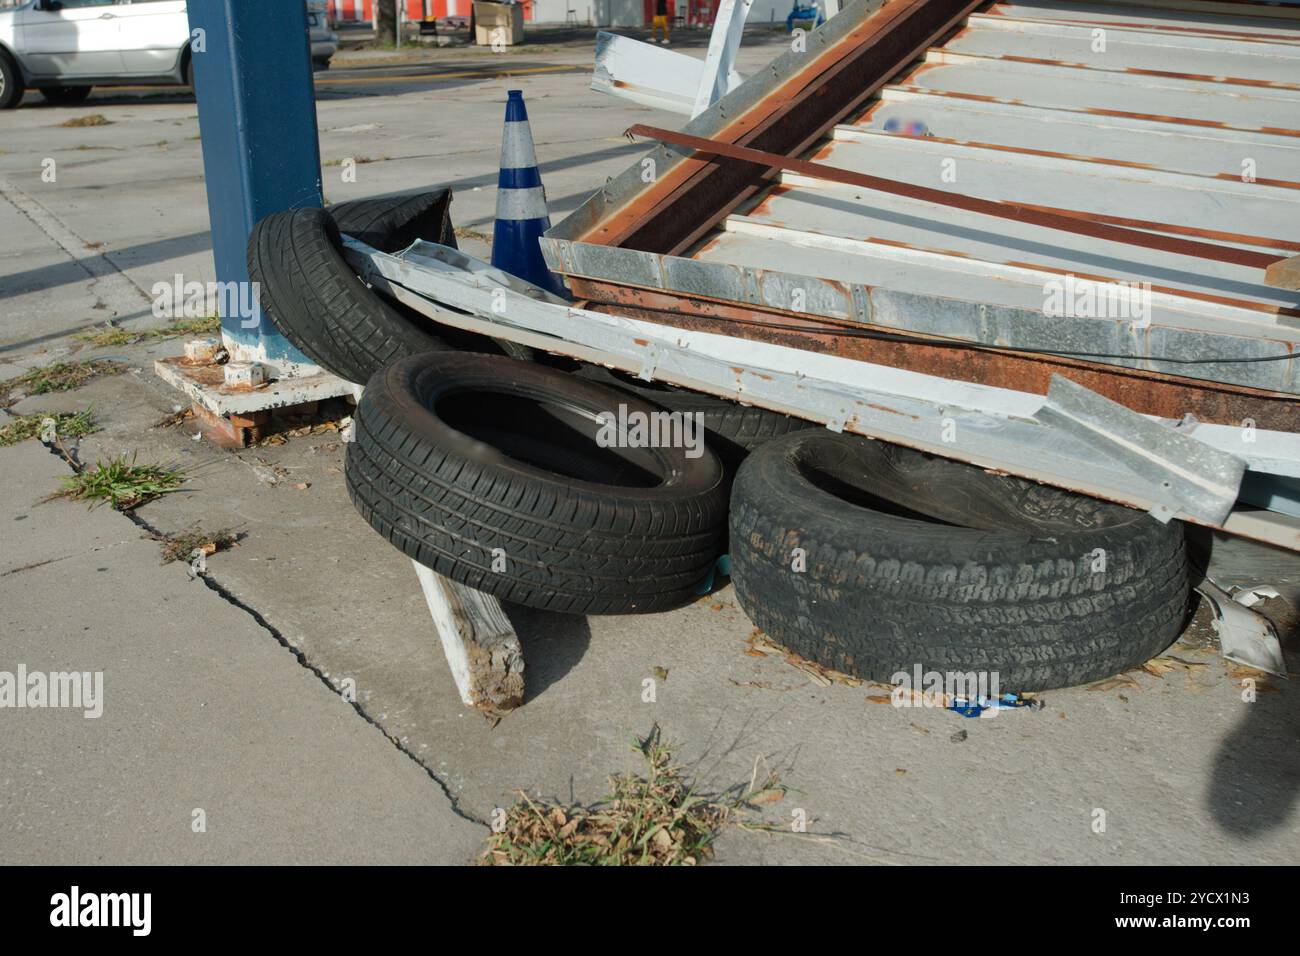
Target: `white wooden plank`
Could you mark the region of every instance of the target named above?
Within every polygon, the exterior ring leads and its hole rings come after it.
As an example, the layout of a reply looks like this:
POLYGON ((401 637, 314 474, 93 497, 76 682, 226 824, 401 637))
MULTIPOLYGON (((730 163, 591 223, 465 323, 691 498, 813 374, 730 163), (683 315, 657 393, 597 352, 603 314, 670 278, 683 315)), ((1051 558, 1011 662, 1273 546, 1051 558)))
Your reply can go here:
POLYGON ((434 625, 462 702, 493 717, 520 706, 524 700, 523 654, 513 627, 496 598, 444 577, 418 562, 412 561, 433 620, 434 625))

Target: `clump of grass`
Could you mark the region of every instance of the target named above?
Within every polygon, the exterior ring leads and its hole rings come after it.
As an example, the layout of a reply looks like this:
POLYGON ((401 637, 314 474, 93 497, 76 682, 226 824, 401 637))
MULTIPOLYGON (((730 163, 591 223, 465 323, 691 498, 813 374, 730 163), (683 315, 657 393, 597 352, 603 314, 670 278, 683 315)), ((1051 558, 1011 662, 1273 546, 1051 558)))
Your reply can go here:
POLYGON ((0 382, 0 402, 6 402, 13 389, 23 389, 29 396, 74 389, 100 376, 121 374, 126 368, 125 364, 110 360, 94 360, 81 362, 57 363, 34 369, 20 376, 0 382))
POLYGON ((81 412, 75 413, 36 413, 18 417, 0 428, 0 447, 6 447, 43 434, 46 430, 45 421, 52 420, 54 424, 54 432, 58 437, 79 438, 99 430, 93 420, 92 409, 88 408, 81 412))
POLYGON ((180 488, 187 476, 178 469, 161 465, 138 465, 134 453, 128 461, 124 454, 107 461, 97 460, 95 467, 61 478, 65 488, 51 495, 49 499, 64 498, 89 501, 91 506, 107 502, 116 510, 126 511, 180 488))
POLYGON ((101 114, 89 114, 84 116, 67 120, 58 126, 65 128, 75 128, 94 127, 110 125, 111 121, 101 114))
POLYGON ((482 865, 695 865, 713 858, 713 843, 723 827, 733 824, 752 829, 771 829, 746 819, 750 810, 759 804, 775 802, 786 795, 773 774, 757 789, 752 780, 749 787, 710 796, 702 794, 683 778, 682 768, 673 762, 673 748, 661 742, 657 726, 633 748, 640 752, 646 764, 644 775, 624 774, 610 777, 611 793, 596 805, 567 807, 544 800, 534 800, 521 791, 515 804, 505 811, 504 827, 491 835, 479 861, 482 865))
POLYGON ((150 535, 161 544, 162 565, 180 560, 189 561, 196 551, 209 555, 229 549, 237 544, 240 535, 233 529, 225 528, 214 531, 204 531, 197 524, 178 533, 170 535, 150 535))
POLYGON ((136 344, 143 341, 154 341, 181 336, 213 334, 220 331, 220 319, 214 315, 200 318, 176 321, 163 328, 132 330, 123 329, 109 322, 103 326, 93 328, 76 333, 75 337, 96 347, 114 347, 136 344))

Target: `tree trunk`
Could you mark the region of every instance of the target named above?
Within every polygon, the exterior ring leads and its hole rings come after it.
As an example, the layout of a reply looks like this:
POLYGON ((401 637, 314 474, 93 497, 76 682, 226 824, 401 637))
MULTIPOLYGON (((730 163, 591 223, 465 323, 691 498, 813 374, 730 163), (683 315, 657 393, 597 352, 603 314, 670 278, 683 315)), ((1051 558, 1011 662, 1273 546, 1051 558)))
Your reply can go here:
POLYGON ((396 44, 397 14, 395 0, 375 0, 376 32, 376 40, 381 43, 396 44))

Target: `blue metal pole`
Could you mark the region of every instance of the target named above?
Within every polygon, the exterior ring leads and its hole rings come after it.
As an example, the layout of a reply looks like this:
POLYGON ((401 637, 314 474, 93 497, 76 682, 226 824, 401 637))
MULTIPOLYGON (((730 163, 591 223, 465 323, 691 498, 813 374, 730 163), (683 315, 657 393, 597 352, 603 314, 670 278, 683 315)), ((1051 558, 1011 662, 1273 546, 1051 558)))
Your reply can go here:
MULTIPOLYGON (((264 216, 289 208, 322 206, 318 131, 305 3, 301 0, 189 0, 187 5, 214 257, 218 282, 250 283, 245 250, 253 225, 264 216)), ((282 337, 255 305, 252 316, 222 316, 223 339, 236 358, 266 362, 284 373, 310 361, 282 337)))

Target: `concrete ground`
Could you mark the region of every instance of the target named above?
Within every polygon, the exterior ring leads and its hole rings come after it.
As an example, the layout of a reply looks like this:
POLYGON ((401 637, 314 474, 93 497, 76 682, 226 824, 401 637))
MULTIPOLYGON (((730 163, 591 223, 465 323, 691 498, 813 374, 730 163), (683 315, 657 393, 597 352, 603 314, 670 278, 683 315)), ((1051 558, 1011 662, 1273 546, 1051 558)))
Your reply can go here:
MULTIPOLYGON (((0 381, 48 361, 102 357, 124 360, 131 370, 63 394, 22 399, 11 413, 94 408, 103 430, 80 441, 81 460, 134 452, 141 462, 176 462, 191 476, 183 489, 125 515, 61 501, 39 504, 68 466, 36 441, 0 450, 0 669, 104 671, 104 717, 0 709, 0 819, 0 862, 467 862, 493 814, 519 791, 587 802, 604 794, 608 774, 637 768, 631 742, 657 724, 704 786, 722 790, 773 768, 792 792, 768 812, 781 825, 806 814, 809 834, 724 833, 718 859, 728 863, 1284 863, 1300 854, 1299 690, 1276 679, 1250 704, 1215 650, 1203 607, 1163 674, 1139 673, 1112 687, 1049 692, 1044 710, 970 721, 948 712, 877 705, 881 687, 819 682, 781 658, 748 650, 752 628, 728 587, 672 614, 583 619, 510 608, 527 659, 528 703, 494 726, 460 706, 409 562, 363 523, 345 497, 339 436, 327 429, 230 454, 193 439, 193 423, 159 426, 183 399, 151 373, 154 358, 179 352, 179 340, 95 350, 71 334, 110 319, 130 327, 154 326, 149 291, 154 282, 213 278, 193 99, 172 91, 106 92, 75 108, 50 108, 37 96, 0 122, 0 381), (162 565, 146 530, 175 533, 195 524, 240 531, 239 547, 212 556, 201 582, 180 564, 162 565), (65 128, 65 120, 95 113, 111 125, 65 128), (205 810, 207 834, 193 833, 193 810, 205 810), (654 702, 643 700, 643 681, 658 674, 654 702), (355 708, 335 691, 355 684, 355 708)), ((344 58, 317 79, 325 194, 333 201, 448 183, 456 189, 453 216, 469 251, 487 252, 505 89, 524 89, 555 221, 639 153, 620 133, 634 121, 680 126, 680 120, 588 92, 589 44, 562 43, 494 56, 465 50, 344 58), (343 182, 334 160, 358 159, 356 183, 343 182)), ((1240 547, 1242 573, 1297 580, 1291 557, 1240 547)), ((742 72, 770 59, 775 43, 757 34, 741 53, 742 72)), ((1277 599, 1267 609, 1293 631, 1292 608, 1277 599)))

